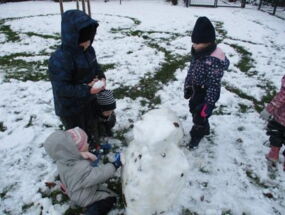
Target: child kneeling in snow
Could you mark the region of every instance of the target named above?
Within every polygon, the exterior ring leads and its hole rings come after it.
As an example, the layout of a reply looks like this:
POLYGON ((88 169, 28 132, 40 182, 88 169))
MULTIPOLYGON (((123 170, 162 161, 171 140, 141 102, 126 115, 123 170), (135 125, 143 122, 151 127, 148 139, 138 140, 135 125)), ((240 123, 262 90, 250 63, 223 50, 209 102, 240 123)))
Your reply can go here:
POLYGON ((189 99, 189 106, 193 121, 193 126, 190 132, 191 139, 188 145, 190 149, 196 148, 204 135, 208 135, 210 132, 210 127, 208 119, 211 115, 216 103, 220 96, 221 80, 223 73, 229 66, 229 61, 221 49, 217 47, 216 42, 215 30, 210 20, 206 17, 199 17, 196 22, 191 37, 193 43, 191 52, 192 56, 192 61, 185 80, 184 89, 184 98, 189 99))
MULTIPOLYGON (((265 110, 261 112, 262 119, 263 118, 267 120, 269 119, 268 123, 267 128, 267 133, 270 137, 269 139, 271 148, 268 154, 266 154, 266 158, 271 161, 276 162, 279 160, 279 153, 283 143, 284 145, 285 143, 285 74, 282 79, 281 89, 267 106, 265 110), (272 115, 273 119, 270 119, 271 117, 272 115)), ((285 172, 285 159, 283 169, 285 172)), ((285 151, 284 149, 283 154, 285 157, 285 151)))
POLYGON ((57 131, 51 134, 44 143, 44 147, 48 154, 56 161, 58 173, 68 195, 72 202, 81 207, 86 207, 86 215, 106 215, 111 209, 116 201, 116 194, 101 184, 113 176, 116 170, 121 166, 120 157, 117 153, 115 162, 96 167, 91 166, 91 162, 97 160, 96 156, 87 151, 89 146, 87 142, 88 138, 87 134, 83 130, 78 127, 75 128, 64 131, 57 131))

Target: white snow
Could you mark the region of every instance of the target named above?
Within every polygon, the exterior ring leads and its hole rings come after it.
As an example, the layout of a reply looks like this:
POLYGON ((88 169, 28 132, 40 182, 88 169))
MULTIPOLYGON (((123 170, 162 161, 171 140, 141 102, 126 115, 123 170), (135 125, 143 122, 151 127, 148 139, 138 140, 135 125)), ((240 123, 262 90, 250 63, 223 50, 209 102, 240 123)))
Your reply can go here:
MULTIPOLYGON (((264 155, 270 150, 264 143, 269 139, 266 135, 266 122, 261 119, 255 108, 254 100, 260 102, 269 92, 268 84, 278 90, 281 78, 284 74, 285 57, 284 20, 260 11, 255 7, 248 6, 244 9, 238 8, 224 8, 184 7, 181 2, 177 7, 163 0, 127 0, 120 5, 118 1, 91 1, 92 17, 100 22, 98 33, 93 44, 99 63, 115 65, 106 72, 108 89, 114 90, 126 87, 132 88, 121 99, 117 99, 117 123, 114 130, 123 133, 130 147, 126 147, 118 138, 109 140, 122 150, 130 150, 139 140, 149 144, 160 142, 160 135, 156 136, 153 131, 157 128, 164 129, 164 124, 157 122, 156 124, 146 123, 141 132, 147 131, 146 135, 134 134, 133 125, 140 120, 142 115, 154 107, 172 109, 180 120, 184 134, 182 141, 178 142, 188 161, 189 165, 185 178, 187 182, 183 187, 175 201, 175 206, 168 210, 164 215, 175 215, 194 213, 202 215, 233 214, 231 215, 250 214, 266 215, 285 214, 285 174, 282 169, 283 155, 273 173, 268 167, 264 155), (184 145, 190 140, 189 131, 192 126, 192 118, 188 110, 188 101, 183 99, 183 86, 190 60, 175 71, 173 80, 161 84, 154 76, 168 60, 171 55, 171 61, 190 54, 191 44, 191 31, 198 16, 208 16, 217 28, 224 31, 225 36, 219 31, 216 36, 223 41, 219 45, 224 51, 231 62, 230 69, 224 73, 221 96, 213 115, 210 119, 211 134, 202 140, 198 150, 189 152, 184 145), (244 55, 235 47, 240 47, 249 52, 253 67, 243 73, 238 65, 244 55), (155 96, 160 96, 161 104, 147 105, 143 92, 157 86, 155 96), (151 83, 140 86, 144 79, 148 81, 158 81, 154 87, 151 83), (133 89, 142 94, 132 99, 133 89)), ((59 4, 52 1, 30 1, 28 2, 6 3, 0 5, 0 20, 18 34, 19 40, 13 41, 4 31, 0 31, 0 173, 0 214, 25 215, 63 214, 70 204, 52 203, 51 199, 41 194, 50 191, 45 185, 45 181, 55 181, 57 174, 55 165, 45 152, 42 145, 47 136, 62 125, 54 112, 51 84, 47 81, 22 81, 4 78, 7 71, 26 72, 23 68, 17 65, 11 68, 7 65, 14 60, 22 60, 28 63, 44 62, 60 43, 60 23, 59 4)), ((163 190, 152 185, 139 193, 152 193, 165 194, 163 190)), ((64 9, 75 9, 75 2, 64 2, 64 9)), ((181 159, 173 157, 173 165, 181 159)), ((153 170, 162 166, 157 163, 153 170)), ((116 209, 109 214, 118 214, 116 209)), ((140 181, 143 177, 133 178, 140 181)), ((147 149, 146 145, 139 150, 147 149)), ((148 151, 145 157, 152 154, 148 151)))

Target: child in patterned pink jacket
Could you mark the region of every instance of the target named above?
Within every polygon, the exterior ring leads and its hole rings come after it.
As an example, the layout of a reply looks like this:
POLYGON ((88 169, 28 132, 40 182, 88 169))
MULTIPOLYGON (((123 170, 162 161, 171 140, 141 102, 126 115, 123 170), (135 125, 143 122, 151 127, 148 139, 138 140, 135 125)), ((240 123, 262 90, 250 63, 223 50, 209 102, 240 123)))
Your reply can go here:
MULTIPOLYGON (((279 157, 279 153, 281 148, 284 143, 285 145, 285 74, 282 79, 282 83, 281 88, 280 90, 268 105, 267 104, 266 110, 273 118, 268 123, 267 129, 267 133, 270 137, 269 139, 271 148, 270 153, 266 154, 266 158, 271 161, 276 162, 278 161, 279 157)), ((285 170, 285 160, 284 162, 284 172, 285 170)), ((285 151, 284 149, 283 154, 285 157, 285 151)))

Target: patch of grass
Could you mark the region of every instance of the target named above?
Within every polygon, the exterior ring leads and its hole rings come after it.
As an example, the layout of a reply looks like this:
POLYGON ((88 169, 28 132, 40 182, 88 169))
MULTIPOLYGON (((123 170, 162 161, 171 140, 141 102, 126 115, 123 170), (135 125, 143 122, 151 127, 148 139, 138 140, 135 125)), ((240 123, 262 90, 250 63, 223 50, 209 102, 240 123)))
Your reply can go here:
POLYGON ((16 185, 16 183, 11 185, 10 185, 4 188, 2 192, 0 194, 0 199, 5 199, 8 192, 12 190, 13 190, 16 185))
POLYGON ((107 184, 108 188, 115 192, 115 193, 118 194, 118 198, 119 197, 117 202, 115 206, 116 209, 123 209, 125 207, 124 196, 123 198, 122 187, 121 178, 118 177, 114 177, 107 181, 107 184))
POLYGON ((23 34, 25 34, 30 37, 35 36, 36 36, 46 39, 52 39, 59 40, 61 39, 60 35, 56 34, 57 35, 52 35, 40 34, 32 32, 26 32, 23 34))
POLYGON ((240 109, 239 111, 242 113, 245 113, 251 108, 246 105, 240 103, 238 104, 240 109))
POLYGON ((53 205, 58 204, 62 205, 63 204, 69 202, 69 197, 66 195, 61 192, 63 191, 57 190, 49 191, 51 190, 44 191, 40 190, 38 191, 42 196, 43 198, 47 198, 51 199, 53 205))
POLYGON ((271 82, 267 81, 266 82, 265 86, 260 86, 265 89, 267 93, 267 95, 263 96, 261 100, 262 103, 265 104, 270 102, 276 94, 277 92, 277 90, 275 86, 273 86, 273 84, 271 82))
POLYGON ((250 180, 250 182, 258 186, 266 189, 270 187, 269 186, 260 180, 260 178, 251 170, 246 170, 246 174, 247 176, 250 180))
POLYGON ((252 68, 254 68, 254 63, 257 63, 251 58, 252 54, 243 47, 239 45, 235 44, 233 44, 225 43, 227 44, 233 48, 236 52, 240 54, 241 58, 240 60, 235 66, 240 69, 240 71, 244 72, 245 73, 250 77, 257 73, 249 73, 249 70, 252 68))
POLYGON ((35 203, 30 203, 28 204, 24 204, 22 207, 22 211, 25 212, 30 208, 35 205, 33 204, 35 203))
POLYGON ((248 95, 240 90, 240 89, 234 87, 229 85, 228 83, 223 81, 222 84, 227 90, 237 95, 241 98, 249 100, 253 102, 255 110, 259 112, 263 109, 263 105, 262 102, 259 101, 252 96, 248 95))
POLYGON ((229 209, 227 210, 223 210, 221 214, 222 215, 233 215, 232 211, 229 209))
POLYGON ((26 126, 25 124, 25 128, 27 128, 33 126, 33 120, 36 119, 36 115, 31 115, 28 123, 27 124, 26 126))
POLYGON ((125 134, 133 127, 132 125, 128 128, 127 128, 117 131, 114 132, 114 136, 115 138, 120 140, 123 147, 124 146, 128 146, 127 141, 124 135, 125 134))
POLYGON ((104 72, 109 71, 107 70, 114 69, 116 65, 117 64, 112 63, 113 64, 100 64, 101 70, 104 72))
POLYGON ((1 121, 0 124, 0 132, 3 132, 7 130, 7 127, 3 124, 5 123, 1 121))
POLYGON ((83 213, 83 209, 79 207, 74 207, 76 208, 68 208, 63 215, 75 215, 83 213))
POLYGON ((181 215, 200 215, 198 213, 194 212, 189 209, 187 209, 183 208, 181 212, 181 215))
POLYGON ((227 36, 227 32, 223 27, 224 23, 219 21, 215 22, 213 23, 215 23, 215 27, 216 31, 221 38, 219 38, 217 39, 217 43, 221 43, 227 36))
POLYGON ((4 56, 0 58, 0 66, 1 64, 0 70, 4 71, 5 73, 5 77, 4 81, 9 81, 9 79, 15 79, 23 81, 31 80, 32 81, 44 80, 48 80, 48 77, 46 72, 48 64, 48 60, 33 62, 27 62, 21 59, 16 59, 19 57, 34 57, 35 55, 27 53, 21 52, 22 53, 17 53, 9 55, 4 56))
POLYGON ((3 33, 6 37, 6 42, 13 42, 20 41, 20 38, 17 32, 13 31, 10 26, 11 25, 5 25, 5 24, 4 20, 0 20, 0 33, 3 33))
MULTIPOLYGON (((157 51, 164 52, 165 56, 165 62, 162 63, 160 68, 152 74, 146 74, 144 78, 140 80, 138 84, 133 87, 125 86, 120 87, 114 90, 114 95, 118 98, 123 98, 127 95, 134 100, 139 97, 146 98, 148 100, 143 100, 144 106, 148 103, 150 108, 154 108, 156 105, 162 103, 159 97, 155 95, 157 91, 161 89, 163 84, 164 85, 170 81, 175 80, 174 74, 179 67, 180 69, 184 68, 187 62, 190 61, 190 55, 183 56, 177 55, 173 55, 163 47, 159 46, 157 42, 150 41, 152 42, 147 42, 148 46, 157 50, 157 51)), ((141 31, 137 31, 136 34, 141 34, 141 31)))

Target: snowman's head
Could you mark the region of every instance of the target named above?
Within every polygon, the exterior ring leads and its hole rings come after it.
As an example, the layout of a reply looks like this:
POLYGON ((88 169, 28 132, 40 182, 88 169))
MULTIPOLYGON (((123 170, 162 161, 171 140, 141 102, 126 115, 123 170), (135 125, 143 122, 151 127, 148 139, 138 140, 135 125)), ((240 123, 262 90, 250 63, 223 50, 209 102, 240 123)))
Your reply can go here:
POLYGON ((155 148, 162 150, 170 144, 177 144, 181 141, 183 136, 183 132, 181 124, 174 112, 168 109, 156 109, 150 111, 143 116, 141 121, 135 123, 134 130, 134 141, 142 144, 154 149, 155 148))

